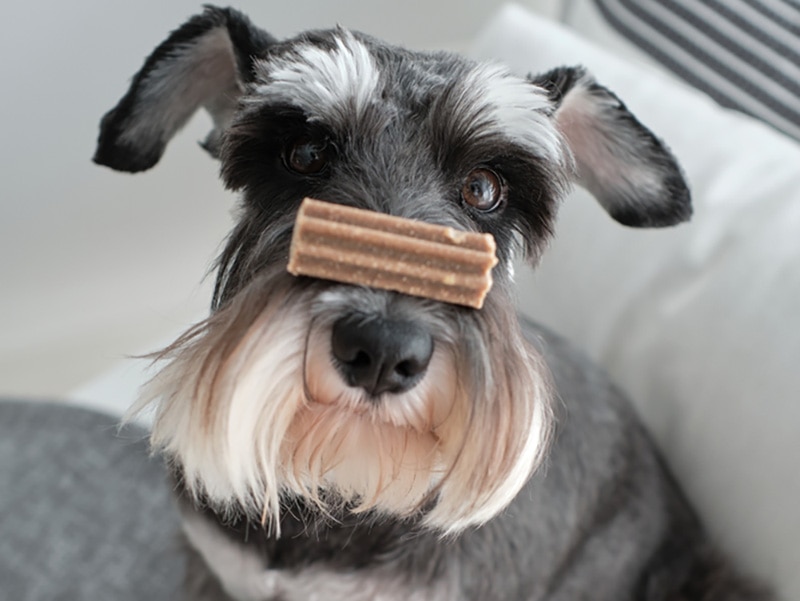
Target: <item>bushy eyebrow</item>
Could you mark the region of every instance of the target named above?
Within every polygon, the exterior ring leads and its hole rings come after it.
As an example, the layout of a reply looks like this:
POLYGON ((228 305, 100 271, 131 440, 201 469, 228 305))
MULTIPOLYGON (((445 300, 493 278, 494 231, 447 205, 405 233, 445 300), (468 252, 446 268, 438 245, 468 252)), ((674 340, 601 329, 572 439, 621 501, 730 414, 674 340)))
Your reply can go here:
POLYGON ((321 120, 348 121, 356 118, 367 110, 379 97, 380 71, 369 49, 348 30, 337 30, 333 37, 332 45, 323 46, 310 42, 299 43, 289 52, 256 63, 256 83, 250 96, 252 102, 267 98, 291 104, 302 110, 310 121, 321 120))
POLYGON ((476 65, 446 87, 434 103, 429 118, 434 136, 452 145, 455 140, 463 146, 480 144, 488 139, 502 139, 521 147, 539 158, 559 165, 569 158, 562 138, 551 117, 552 107, 551 102, 545 90, 525 80, 511 74, 505 67, 489 63, 476 65))

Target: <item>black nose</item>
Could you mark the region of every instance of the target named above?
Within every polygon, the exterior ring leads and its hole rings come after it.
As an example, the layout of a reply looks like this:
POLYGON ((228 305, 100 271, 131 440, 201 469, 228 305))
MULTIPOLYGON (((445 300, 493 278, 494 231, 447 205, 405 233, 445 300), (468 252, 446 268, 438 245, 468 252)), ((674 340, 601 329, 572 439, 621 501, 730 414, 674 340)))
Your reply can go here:
POLYGON ((423 327, 411 321, 376 318, 359 314, 351 314, 336 321, 332 330, 332 352, 339 371, 350 386, 361 387, 373 396, 386 392, 397 393, 409 390, 419 382, 427 369, 433 352, 433 338, 423 327))

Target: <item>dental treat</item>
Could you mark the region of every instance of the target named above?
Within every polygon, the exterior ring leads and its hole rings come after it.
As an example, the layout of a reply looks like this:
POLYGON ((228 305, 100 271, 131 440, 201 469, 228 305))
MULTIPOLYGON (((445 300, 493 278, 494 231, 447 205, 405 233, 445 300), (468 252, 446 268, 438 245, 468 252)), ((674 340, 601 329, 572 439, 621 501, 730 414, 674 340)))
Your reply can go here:
POLYGON ((461 231, 452 228, 307 198, 303 201, 297 216, 291 245, 288 271, 294 275, 302 275, 400 292, 411 295, 480 309, 492 284, 491 268, 497 264, 495 240, 491 235, 461 231))

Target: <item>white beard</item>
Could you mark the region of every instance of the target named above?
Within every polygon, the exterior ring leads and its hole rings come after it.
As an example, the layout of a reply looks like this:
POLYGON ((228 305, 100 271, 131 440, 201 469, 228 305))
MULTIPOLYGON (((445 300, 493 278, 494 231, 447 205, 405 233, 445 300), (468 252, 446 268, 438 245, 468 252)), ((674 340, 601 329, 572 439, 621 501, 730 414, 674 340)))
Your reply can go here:
POLYGON ((493 379, 474 391, 463 368, 459 372, 459 350, 451 343, 438 341, 427 372, 417 386, 404 393, 369 400, 360 389, 347 386, 330 360, 330 322, 312 318, 332 305, 324 294, 315 299, 282 293, 266 293, 259 285, 251 285, 206 321, 196 326, 161 354, 169 361, 145 388, 133 412, 155 404, 156 413, 151 441, 155 448, 166 452, 182 470, 183 484, 191 494, 221 512, 243 510, 279 534, 280 496, 287 493, 301 496, 327 512, 332 498, 347 505, 348 510, 408 517, 427 507, 422 522, 449 534, 490 519, 512 500, 539 462, 549 433, 549 395, 538 359, 526 345, 521 349, 526 368, 502 370, 516 381, 493 379), (510 396, 520 389, 527 394, 510 396))

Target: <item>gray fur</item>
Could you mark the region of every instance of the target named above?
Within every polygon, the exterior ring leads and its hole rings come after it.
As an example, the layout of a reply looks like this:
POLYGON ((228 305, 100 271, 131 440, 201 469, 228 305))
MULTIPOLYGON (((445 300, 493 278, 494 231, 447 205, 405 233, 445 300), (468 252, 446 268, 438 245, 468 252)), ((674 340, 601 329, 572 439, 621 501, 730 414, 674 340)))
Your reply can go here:
MULTIPOLYGON (((213 308, 219 315, 255 283, 265 290, 291 290, 289 298, 309 300, 333 290, 340 301, 313 304, 314 318, 330 324, 347 311, 412 318, 431 332, 436 342, 458 349, 457 376, 479 405, 488 382, 499 392, 519 393, 516 370, 541 370, 528 363, 520 331, 544 358, 554 384, 553 441, 543 465, 504 511, 483 525, 447 537, 422 525, 425 513, 437 504, 434 496, 411 517, 353 513, 342 503, 325 515, 305 499, 284 494, 279 539, 243 510, 227 507, 222 514, 182 492, 182 509, 187 537, 194 545, 186 599, 219 601, 232 593, 252 601, 344 600, 509 601, 701 601, 766 600, 770 598, 739 579, 718 556, 629 405, 603 374, 553 334, 518 320, 513 308, 513 286, 509 266, 521 251, 535 262, 553 231, 557 206, 572 180, 598 182, 577 136, 561 134, 558 118, 570 89, 585 81, 582 71, 565 71, 526 81, 449 54, 422 54, 391 47, 366 36, 333 30, 307 33, 285 43, 253 32, 245 38, 262 42, 251 69, 240 76, 243 93, 237 110, 221 137, 222 180, 243 195, 239 220, 220 258, 213 308), (387 293, 293 278, 284 271, 295 212, 305 195, 495 235, 501 262, 484 308, 480 312, 387 293), (477 213, 459 199, 464 176, 477 166, 495 169, 505 181, 503 205, 492 214, 477 213), (300 176, 285 167, 285 149, 300 135, 328 142, 332 160, 321 174, 300 176), (340 69, 333 63, 348 53, 347 64, 340 69)), ((610 214, 631 225, 669 225, 689 217, 688 192, 671 153, 619 103, 608 113, 609 93, 596 86, 581 102, 600 101, 599 119, 581 121, 591 139, 607 143, 615 180, 594 187, 610 214), (623 177, 632 156, 647 173, 648 188, 640 195, 623 177)), ((140 162, 126 163, 136 136, 124 133, 123 108, 142 120, 152 102, 139 105, 129 95, 114 114, 115 130, 104 121, 97 161, 117 168, 140 167, 140 162)), ((133 84, 145 87, 161 56, 171 56, 162 46, 133 84)), ((233 48, 249 23, 228 11, 233 48)), ((177 30, 184 46, 191 31, 177 30)), ((181 485, 180 464, 174 474, 181 485)))

